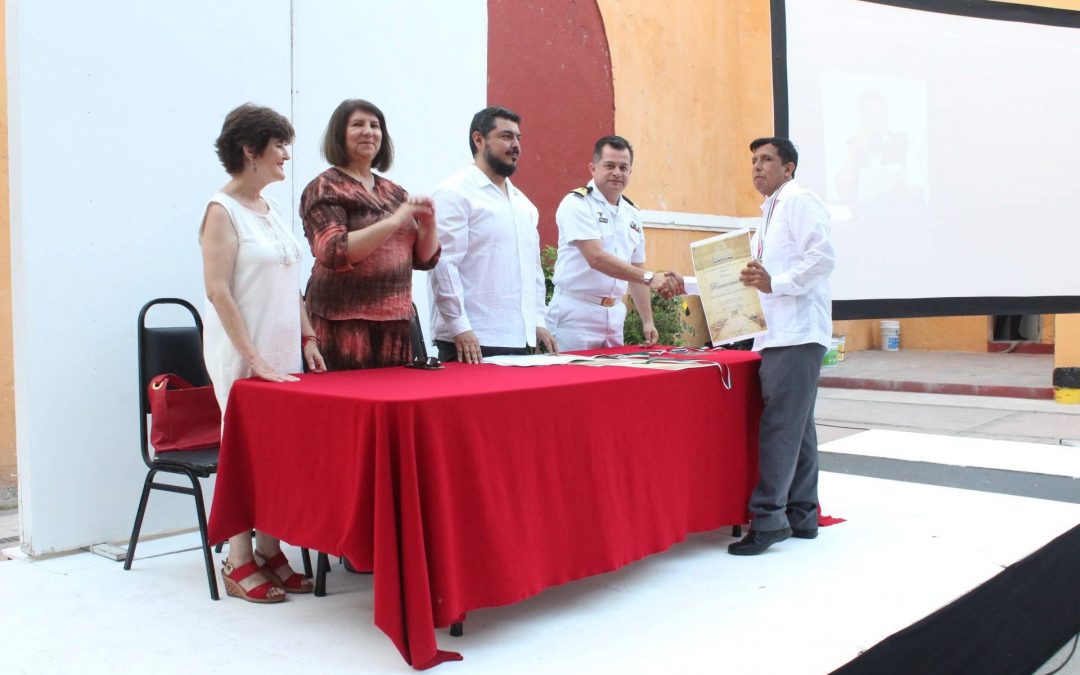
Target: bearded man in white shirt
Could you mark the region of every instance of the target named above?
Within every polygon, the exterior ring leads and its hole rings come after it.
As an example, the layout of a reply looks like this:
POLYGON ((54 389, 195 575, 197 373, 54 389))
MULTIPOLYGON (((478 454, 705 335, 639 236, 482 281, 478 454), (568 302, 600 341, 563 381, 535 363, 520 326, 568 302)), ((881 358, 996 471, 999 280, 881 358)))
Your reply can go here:
POLYGON ((516 169, 521 150, 520 115, 501 107, 488 107, 474 115, 469 131, 469 143, 475 162, 442 183, 432 196, 436 208, 438 237, 444 252, 430 276, 433 293, 433 334, 440 360, 480 363, 485 356, 527 353, 538 345, 550 352, 557 352, 555 340, 545 326, 545 282, 541 266, 537 208, 509 179, 516 169))
POLYGON ((793 181, 798 159, 796 148, 787 138, 761 138, 751 142, 753 186, 766 198, 762 207, 763 219, 750 244, 754 259, 741 272, 742 283, 758 289, 768 333, 755 339, 753 349, 761 354, 759 375, 764 403, 759 435, 759 481, 750 499, 751 528, 745 538, 728 546, 729 554, 753 556, 788 538, 814 539, 818 528, 818 457, 814 413, 820 367, 831 338, 831 297, 829 279, 835 265, 835 253, 831 241, 828 212, 822 200, 793 181))

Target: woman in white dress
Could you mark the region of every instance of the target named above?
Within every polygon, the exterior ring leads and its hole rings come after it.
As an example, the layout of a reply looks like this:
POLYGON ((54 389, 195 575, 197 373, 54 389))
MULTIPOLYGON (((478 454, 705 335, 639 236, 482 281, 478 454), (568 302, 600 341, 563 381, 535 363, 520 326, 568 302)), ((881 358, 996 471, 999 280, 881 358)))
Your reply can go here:
MULTIPOLYGON (((268 108, 246 104, 228 113, 216 144, 217 154, 231 178, 210 200, 200 231, 207 305, 204 311, 204 357, 223 414, 234 380, 253 376, 272 382, 293 382, 305 363, 315 373, 326 369, 300 293, 300 247, 279 204, 261 194, 267 184, 285 179, 284 167, 295 131, 287 118, 268 108)), ((293 571, 281 550, 280 541, 262 532, 256 532, 254 549, 249 531, 231 537, 222 575, 228 594, 253 602, 268 603, 284 601, 286 592, 307 593, 313 589, 310 581, 293 571)))

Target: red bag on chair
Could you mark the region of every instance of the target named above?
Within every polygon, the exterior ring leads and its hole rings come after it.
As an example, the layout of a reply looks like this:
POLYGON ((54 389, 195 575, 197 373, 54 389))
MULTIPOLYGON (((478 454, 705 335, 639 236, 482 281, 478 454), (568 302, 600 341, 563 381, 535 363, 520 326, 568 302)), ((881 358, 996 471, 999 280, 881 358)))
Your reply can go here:
POLYGON ((151 443, 157 452, 198 449, 214 447, 220 444, 221 414, 213 386, 195 387, 178 375, 166 373, 154 377, 147 388, 151 415, 151 443))

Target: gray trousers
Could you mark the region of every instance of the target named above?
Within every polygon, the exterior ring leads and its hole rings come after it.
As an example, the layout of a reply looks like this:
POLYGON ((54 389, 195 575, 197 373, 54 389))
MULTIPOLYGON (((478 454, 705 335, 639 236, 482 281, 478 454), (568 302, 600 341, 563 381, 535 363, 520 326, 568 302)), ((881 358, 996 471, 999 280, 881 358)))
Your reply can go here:
POLYGON ((818 455, 814 410, 820 372, 826 348, 822 345, 811 343, 793 346, 762 349, 759 375, 764 403, 759 436, 759 463, 760 479, 750 499, 751 527, 759 531, 779 530, 789 526, 794 529, 816 529, 818 512, 818 455))

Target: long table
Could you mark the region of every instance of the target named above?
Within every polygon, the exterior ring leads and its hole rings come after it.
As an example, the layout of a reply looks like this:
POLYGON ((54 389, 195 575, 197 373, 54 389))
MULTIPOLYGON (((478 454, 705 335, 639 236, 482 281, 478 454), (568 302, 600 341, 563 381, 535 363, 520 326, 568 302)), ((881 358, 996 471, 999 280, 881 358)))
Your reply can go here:
POLYGON ((469 610, 517 602, 558 584, 610 571, 681 542, 691 533, 747 522, 747 501, 757 474, 757 426, 761 405, 755 353, 722 351, 693 356, 723 365, 670 371, 623 367, 566 365, 529 368, 451 363, 437 372, 398 368, 305 375, 297 383, 235 382, 228 402, 209 532, 214 543, 254 527, 292 544, 346 557, 359 567, 374 570, 374 619, 415 669, 428 668, 461 655, 438 649, 434 630, 461 620, 469 610))

